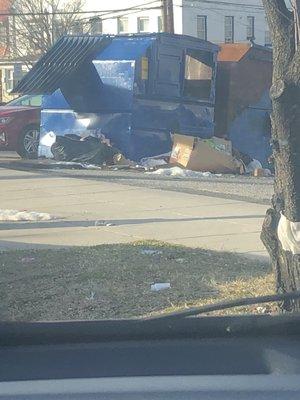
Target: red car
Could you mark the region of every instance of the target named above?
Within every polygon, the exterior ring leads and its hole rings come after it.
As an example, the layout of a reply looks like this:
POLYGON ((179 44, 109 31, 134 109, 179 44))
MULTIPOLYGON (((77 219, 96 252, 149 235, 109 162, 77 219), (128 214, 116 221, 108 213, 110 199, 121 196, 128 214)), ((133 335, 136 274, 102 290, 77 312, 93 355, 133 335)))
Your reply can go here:
POLYGON ((23 158, 37 158, 40 132, 40 117, 42 96, 38 95, 24 95, 0 107, 0 150, 6 150, 15 151, 23 158))

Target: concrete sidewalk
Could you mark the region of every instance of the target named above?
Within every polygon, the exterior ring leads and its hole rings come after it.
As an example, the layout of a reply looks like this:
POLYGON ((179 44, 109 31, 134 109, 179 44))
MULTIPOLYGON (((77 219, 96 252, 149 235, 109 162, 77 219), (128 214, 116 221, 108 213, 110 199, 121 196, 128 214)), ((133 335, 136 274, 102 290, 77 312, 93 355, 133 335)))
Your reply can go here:
POLYGON ((0 192, 1 199, 0 208, 44 212, 49 213, 59 218, 51 222, 0 222, 0 250, 12 248, 28 248, 78 246, 87 246, 105 243, 119 243, 147 239, 155 239, 193 247, 236 252, 256 256, 268 256, 259 238, 261 226, 267 206, 263 205, 227 199, 129 186, 114 183, 62 177, 54 177, 37 172, 33 173, 0 168, 1 187, 0 192), (113 226, 100 226, 102 221, 114 224, 113 226))

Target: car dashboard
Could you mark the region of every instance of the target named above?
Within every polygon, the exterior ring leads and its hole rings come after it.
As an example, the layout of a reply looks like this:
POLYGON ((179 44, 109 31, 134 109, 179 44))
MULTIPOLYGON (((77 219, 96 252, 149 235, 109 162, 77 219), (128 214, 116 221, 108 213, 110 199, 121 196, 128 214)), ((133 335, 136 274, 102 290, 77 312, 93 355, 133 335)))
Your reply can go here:
POLYGON ((36 324, 17 328, 18 324, 0 328, 0 399, 34 400, 41 399, 176 399, 300 399, 300 352, 299 317, 290 318, 283 316, 277 319, 273 317, 217 318, 208 317, 198 318, 188 318, 163 325, 163 322, 118 321, 88 323, 36 324))

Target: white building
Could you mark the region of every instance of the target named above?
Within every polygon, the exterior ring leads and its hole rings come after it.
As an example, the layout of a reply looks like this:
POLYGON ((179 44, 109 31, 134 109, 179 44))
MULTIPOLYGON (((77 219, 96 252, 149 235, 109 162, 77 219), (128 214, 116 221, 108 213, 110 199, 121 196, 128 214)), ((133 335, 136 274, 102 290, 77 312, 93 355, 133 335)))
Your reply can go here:
MULTIPOLYGON (((175 33, 195 36, 215 43, 234 42, 245 42, 252 40, 261 45, 270 45, 270 37, 261 0, 173 0, 174 6, 174 19, 175 33)), ((86 0, 85 11, 97 11, 92 14, 100 17, 92 20, 90 30, 95 33, 108 33, 115 34, 119 33, 158 32, 163 30, 161 0, 109 0, 86 0)))

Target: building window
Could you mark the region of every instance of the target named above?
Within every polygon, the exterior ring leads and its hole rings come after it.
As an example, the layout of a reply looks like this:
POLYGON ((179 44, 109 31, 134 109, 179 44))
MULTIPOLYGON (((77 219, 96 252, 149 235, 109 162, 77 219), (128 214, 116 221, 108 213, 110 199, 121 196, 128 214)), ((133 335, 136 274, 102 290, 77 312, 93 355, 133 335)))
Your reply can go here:
POLYGON ((9 92, 13 89, 14 80, 14 76, 13 71, 12 69, 5 69, 5 73, 4 77, 5 87, 6 91, 9 92))
POLYGON ((269 30, 266 30, 265 33, 265 46, 271 47, 272 45, 271 35, 269 30))
POLYGON ((265 46, 271 47, 272 46, 272 42, 270 30, 269 31, 267 19, 265 19, 266 30, 265 31, 265 46))
POLYGON ((255 17, 253 16, 247 16, 247 40, 254 40, 255 38, 255 17))
POLYGON ((96 17, 90 19, 90 31, 92 35, 97 34, 101 34, 102 32, 102 20, 100 18, 96 17))
POLYGON ((7 20, 5 21, 1 21, 0 24, 0 43, 5 46, 9 44, 9 27, 7 21, 7 20))
POLYGON ((129 32, 128 31, 128 18, 126 17, 119 17, 118 20, 118 33, 120 34, 129 32))
POLYGON ((207 16, 198 15, 197 18, 197 37, 203 40, 207 40, 207 16))
POLYGON ((232 16, 225 16, 225 43, 234 43, 234 17, 232 16))
POLYGON ((210 99, 211 93, 211 88, 213 76, 213 59, 211 54, 207 52, 203 51, 195 50, 188 50, 185 59, 185 71, 184 92, 184 96, 197 99, 206 101, 210 99))
POLYGON ((162 32, 163 30, 163 21, 162 16, 158 16, 158 32, 162 32))
POLYGON ((138 32, 141 33, 149 32, 149 17, 139 17, 137 21, 138 23, 138 32))

